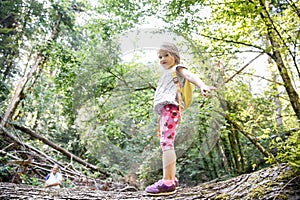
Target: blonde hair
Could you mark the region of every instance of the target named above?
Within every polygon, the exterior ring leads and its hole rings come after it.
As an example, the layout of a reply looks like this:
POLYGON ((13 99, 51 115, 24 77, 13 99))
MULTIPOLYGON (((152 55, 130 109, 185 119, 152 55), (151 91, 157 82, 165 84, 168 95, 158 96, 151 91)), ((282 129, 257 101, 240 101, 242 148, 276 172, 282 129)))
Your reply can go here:
POLYGON ((165 42, 160 46, 160 50, 164 50, 169 52, 175 59, 175 63, 178 64, 180 63, 180 57, 178 49, 175 44, 169 42, 165 42))

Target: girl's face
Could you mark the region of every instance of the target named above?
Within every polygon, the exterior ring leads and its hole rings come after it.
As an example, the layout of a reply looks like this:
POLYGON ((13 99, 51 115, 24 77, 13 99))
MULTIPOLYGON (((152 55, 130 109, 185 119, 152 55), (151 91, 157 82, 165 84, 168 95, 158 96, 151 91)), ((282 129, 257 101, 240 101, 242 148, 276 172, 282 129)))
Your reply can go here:
POLYGON ((174 56, 171 55, 168 51, 164 50, 159 50, 158 55, 160 62, 160 63, 165 69, 169 69, 175 65, 176 65, 174 56))

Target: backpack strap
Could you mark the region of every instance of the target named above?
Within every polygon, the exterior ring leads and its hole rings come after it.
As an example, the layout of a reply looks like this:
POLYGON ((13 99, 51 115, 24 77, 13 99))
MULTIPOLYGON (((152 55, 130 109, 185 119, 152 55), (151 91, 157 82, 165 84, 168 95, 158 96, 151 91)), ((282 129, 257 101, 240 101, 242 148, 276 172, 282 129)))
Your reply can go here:
POLYGON ((177 95, 179 107, 180 116, 182 117, 182 109, 184 105, 183 106, 183 101, 181 93, 181 85, 178 78, 177 73, 177 71, 176 67, 178 66, 175 66, 175 71, 172 72, 173 81, 176 86, 177 90, 177 95))

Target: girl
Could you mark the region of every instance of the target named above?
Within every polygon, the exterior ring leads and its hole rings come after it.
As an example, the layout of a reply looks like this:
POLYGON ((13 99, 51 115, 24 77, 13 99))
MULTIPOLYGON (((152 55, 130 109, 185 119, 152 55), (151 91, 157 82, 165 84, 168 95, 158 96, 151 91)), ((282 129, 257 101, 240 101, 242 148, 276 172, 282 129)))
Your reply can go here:
POLYGON ((177 76, 182 86, 186 78, 188 80, 196 86, 200 88, 203 96, 207 96, 208 92, 217 88, 213 87, 209 87, 197 76, 189 71, 186 66, 180 65, 180 58, 178 48, 172 43, 163 43, 158 52, 160 63, 165 70, 165 73, 161 77, 155 93, 154 102, 154 109, 159 115, 160 139, 160 143, 163 153, 162 157, 163 163, 163 179, 146 188, 146 193, 150 195, 167 195, 175 193, 178 182, 175 176, 176 170, 176 156, 174 148, 174 141, 176 133, 176 129, 181 117, 179 110, 179 105, 177 93, 177 87, 173 80, 173 75, 172 77, 173 70, 176 70, 177 76))

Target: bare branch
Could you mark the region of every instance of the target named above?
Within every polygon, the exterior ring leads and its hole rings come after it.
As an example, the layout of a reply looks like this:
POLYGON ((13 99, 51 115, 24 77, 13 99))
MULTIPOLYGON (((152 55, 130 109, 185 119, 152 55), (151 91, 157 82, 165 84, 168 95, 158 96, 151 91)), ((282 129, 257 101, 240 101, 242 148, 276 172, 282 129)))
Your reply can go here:
POLYGON ((256 57, 251 60, 245 65, 241 68, 234 74, 230 77, 223 82, 226 83, 233 79, 233 78, 241 72, 255 60, 262 55, 264 54, 262 53, 260 53, 260 54, 256 56, 256 57))

